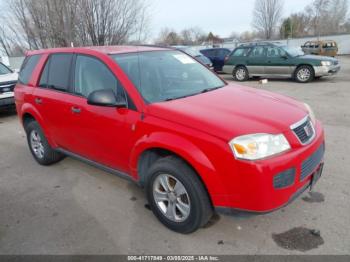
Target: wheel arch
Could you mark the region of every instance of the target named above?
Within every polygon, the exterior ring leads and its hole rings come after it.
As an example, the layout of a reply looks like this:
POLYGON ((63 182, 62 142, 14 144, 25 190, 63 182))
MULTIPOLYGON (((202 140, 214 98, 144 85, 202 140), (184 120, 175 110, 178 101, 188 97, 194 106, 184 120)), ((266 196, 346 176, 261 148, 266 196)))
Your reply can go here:
POLYGON ((298 64, 294 70, 293 75, 294 77, 298 69, 302 66, 307 66, 311 68, 313 72, 314 75, 315 73, 314 66, 312 64, 306 63, 302 63, 298 64))
POLYGON ((28 104, 24 104, 21 110, 20 119, 22 124, 25 130, 25 125, 31 121, 36 121, 41 127, 47 140, 51 147, 57 147, 53 140, 47 127, 44 123, 44 121, 38 110, 33 107, 32 105, 28 104))
POLYGON ((192 168, 202 182, 207 192, 209 197, 212 201, 211 195, 215 194, 218 189, 222 192, 224 190, 223 186, 217 177, 214 178, 216 171, 214 166, 202 150, 201 150, 191 142, 182 137, 173 134, 163 133, 156 133, 151 135, 146 139, 137 143, 131 155, 131 159, 130 163, 133 177, 138 181, 142 187, 147 179, 146 175, 148 168, 156 161, 160 158, 172 155, 184 161, 188 166, 192 168))

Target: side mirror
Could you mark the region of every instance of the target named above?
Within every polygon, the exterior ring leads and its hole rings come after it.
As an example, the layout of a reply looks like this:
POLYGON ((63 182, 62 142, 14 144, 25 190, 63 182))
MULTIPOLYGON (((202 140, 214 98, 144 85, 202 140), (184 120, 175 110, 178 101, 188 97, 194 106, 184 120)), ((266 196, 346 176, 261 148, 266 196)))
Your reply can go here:
POLYGON ((122 108, 127 107, 127 102, 124 96, 119 96, 117 97, 113 91, 114 90, 108 89, 104 89, 102 90, 98 90, 91 93, 89 95, 87 99, 87 103, 90 105, 102 106, 109 107, 113 107, 122 108))
POLYGON ((288 56, 286 55, 281 55, 281 58, 286 59, 288 59, 288 56))

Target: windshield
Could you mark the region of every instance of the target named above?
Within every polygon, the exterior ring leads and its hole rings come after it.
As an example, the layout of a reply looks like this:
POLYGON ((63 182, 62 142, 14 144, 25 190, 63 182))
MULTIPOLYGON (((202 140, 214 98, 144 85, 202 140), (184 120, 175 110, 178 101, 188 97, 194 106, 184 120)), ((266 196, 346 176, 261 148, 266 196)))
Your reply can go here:
POLYGON ((179 51, 154 51, 150 52, 146 52, 123 54, 112 55, 113 58, 122 69, 137 88, 147 103, 152 103, 181 98, 209 91, 218 88, 222 87, 226 84, 207 68, 189 56, 179 51))
POLYGON ((1 63, 0 64, 0 75, 9 74, 13 72, 11 70, 1 63))
POLYGON ((289 55, 293 57, 300 56, 304 55, 304 53, 300 47, 293 47, 283 46, 282 49, 284 49, 289 55))

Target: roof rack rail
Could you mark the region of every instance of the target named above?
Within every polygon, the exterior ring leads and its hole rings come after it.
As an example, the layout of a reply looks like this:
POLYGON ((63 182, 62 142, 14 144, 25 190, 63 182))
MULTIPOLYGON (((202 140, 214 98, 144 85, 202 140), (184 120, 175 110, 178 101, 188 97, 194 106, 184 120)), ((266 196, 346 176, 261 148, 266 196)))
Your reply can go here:
POLYGON ((243 43, 238 46, 264 46, 269 45, 267 46, 272 46, 276 44, 282 44, 281 42, 275 41, 263 41, 259 42, 253 42, 243 43))

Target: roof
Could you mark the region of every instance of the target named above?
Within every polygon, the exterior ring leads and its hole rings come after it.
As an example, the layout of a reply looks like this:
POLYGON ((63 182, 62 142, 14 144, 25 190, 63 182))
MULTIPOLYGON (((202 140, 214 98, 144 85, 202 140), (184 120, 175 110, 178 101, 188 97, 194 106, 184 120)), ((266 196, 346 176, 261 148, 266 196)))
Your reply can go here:
POLYGON ((153 46, 123 46, 119 45, 121 46, 101 46, 79 47, 59 48, 55 48, 36 50, 32 50, 27 52, 27 55, 41 54, 46 53, 70 52, 76 52, 90 50, 95 51, 106 54, 119 54, 126 53, 143 52, 152 51, 171 50, 171 49, 163 47, 153 46))

